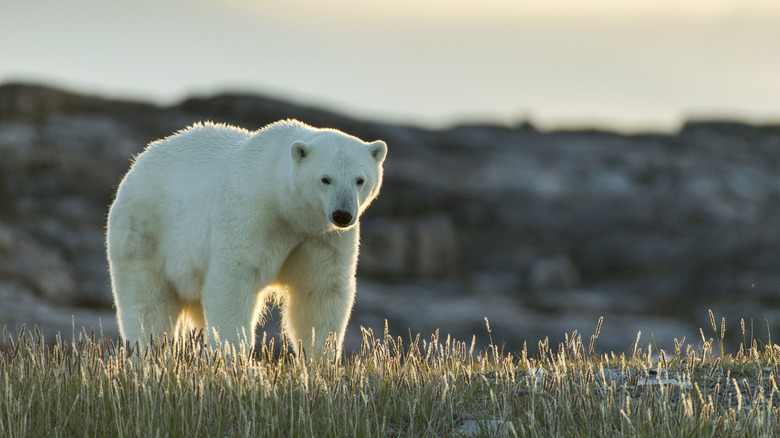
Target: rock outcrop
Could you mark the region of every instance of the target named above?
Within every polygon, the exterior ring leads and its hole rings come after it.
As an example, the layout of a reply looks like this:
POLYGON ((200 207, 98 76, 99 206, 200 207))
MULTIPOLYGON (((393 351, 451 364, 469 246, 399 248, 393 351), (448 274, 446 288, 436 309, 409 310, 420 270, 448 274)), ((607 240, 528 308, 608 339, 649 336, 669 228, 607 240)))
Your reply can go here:
POLYGON ((627 350, 641 329, 646 346, 652 333, 657 344, 669 346, 675 336, 695 343, 699 328, 709 328, 708 308, 731 321, 730 340, 740 340, 739 317, 754 321, 756 338, 766 334, 766 320, 772 328, 780 325, 780 126, 754 126, 730 122, 691 122, 674 134, 654 133, 631 135, 592 131, 539 132, 526 123, 515 127, 461 126, 436 131, 346 118, 329 112, 259 97, 231 95, 191 99, 170 107, 85 96, 40 86, 12 84, 0 88, 0 325, 40 324, 46 333, 70 333, 99 324, 105 335, 116 336, 103 238, 106 213, 116 187, 131 160, 150 141, 205 119, 256 129, 281 118, 292 117, 314 125, 334 127, 369 140, 382 138, 390 147, 382 193, 364 217, 358 297, 351 327, 364 324, 381 333, 386 318, 395 333, 442 331, 468 341, 475 332, 480 343, 488 339, 483 317, 490 319, 493 341, 504 340, 509 349, 549 336, 553 341, 572 331, 592 332, 600 315, 606 318, 597 347, 627 350))

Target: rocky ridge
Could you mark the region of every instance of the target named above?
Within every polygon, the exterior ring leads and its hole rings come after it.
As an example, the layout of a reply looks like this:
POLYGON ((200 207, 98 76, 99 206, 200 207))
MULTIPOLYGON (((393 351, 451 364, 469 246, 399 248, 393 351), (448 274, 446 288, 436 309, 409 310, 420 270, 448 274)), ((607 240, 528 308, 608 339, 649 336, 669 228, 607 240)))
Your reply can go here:
POLYGON ((195 98, 167 107, 81 95, 47 87, 25 84, 0 85, 0 324, 15 330, 23 323, 42 325, 45 334, 78 332, 83 327, 94 327, 116 337, 103 240, 105 217, 115 189, 131 160, 148 143, 204 119, 255 129, 288 116, 318 126, 333 127, 366 139, 384 139, 390 148, 382 194, 364 216, 357 304, 350 324, 348 346, 356 346, 360 324, 381 332, 387 318, 391 332, 408 338, 408 332, 427 334, 438 328, 462 340, 489 341, 485 318, 489 318, 492 338, 515 350, 549 336, 552 342, 573 331, 592 332, 600 315, 605 317, 598 348, 627 350, 641 329, 643 342, 669 346, 674 338, 700 339, 699 327, 712 336, 707 308, 727 319, 731 344, 741 341, 739 317, 755 323, 755 337, 766 337, 766 324, 780 327, 780 126, 755 126, 730 122, 690 122, 678 132, 628 135, 595 131, 539 132, 526 123, 514 127, 475 125, 436 130, 355 120, 322 110, 254 96, 235 95, 195 98))

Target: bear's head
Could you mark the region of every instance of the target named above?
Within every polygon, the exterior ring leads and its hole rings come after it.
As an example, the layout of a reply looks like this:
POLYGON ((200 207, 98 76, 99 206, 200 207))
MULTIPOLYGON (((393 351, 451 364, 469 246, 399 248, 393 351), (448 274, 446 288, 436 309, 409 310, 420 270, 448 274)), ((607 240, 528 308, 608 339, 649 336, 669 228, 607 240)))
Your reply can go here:
POLYGON ((298 140, 293 142, 290 149, 293 165, 293 178, 298 192, 304 199, 307 205, 312 208, 316 217, 310 219, 317 223, 327 221, 329 228, 346 229, 356 224, 359 216, 378 194, 382 181, 382 166, 387 153, 387 145, 381 140, 368 143, 334 130, 324 130, 320 134, 305 140, 298 140))

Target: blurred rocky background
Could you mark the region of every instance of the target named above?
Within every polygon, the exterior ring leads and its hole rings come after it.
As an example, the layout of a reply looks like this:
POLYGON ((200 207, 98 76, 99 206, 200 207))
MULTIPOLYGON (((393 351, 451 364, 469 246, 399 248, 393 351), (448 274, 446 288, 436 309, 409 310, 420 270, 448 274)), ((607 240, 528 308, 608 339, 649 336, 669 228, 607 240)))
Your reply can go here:
MULTIPOLYGON (((588 341, 600 316, 605 317, 596 349, 628 351, 641 331, 640 345, 671 349, 675 338, 694 344, 720 334, 712 329, 708 310, 713 309, 718 327, 725 316, 727 345, 735 349, 742 340, 767 339, 769 328, 780 328, 780 126, 756 126, 727 122, 688 122, 676 133, 621 134, 592 131, 538 132, 531 125, 503 126, 472 125, 433 130, 351 119, 329 112, 260 97, 232 95, 190 99, 169 107, 74 94, 64 90, 26 84, 0 85, 0 325, 12 332, 37 323, 50 341, 58 331, 68 338, 89 327, 110 337, 117 337, 104 245, 105 220, 112 196, 131 159, 149 143, 198 121, 209 120, 255 129, 282 118, 295 118, 316 126, 334 127, 367 140, 384 139, 390 148, 381 195, 364 215, 357 301, 348 331, 347 348, 359 347, 361 325, 381 336, 387 319, 390 334, 406 339, 419 333, 426 339, 436 330, 482 347, 491 340, 519 353, 526 341, 531 354, 546 336, 554 343, 576 330, 588 341), (747 323, 744 338, 739 318, 747 323)), ((278 313, 262 329, 278 337, 278 313)))

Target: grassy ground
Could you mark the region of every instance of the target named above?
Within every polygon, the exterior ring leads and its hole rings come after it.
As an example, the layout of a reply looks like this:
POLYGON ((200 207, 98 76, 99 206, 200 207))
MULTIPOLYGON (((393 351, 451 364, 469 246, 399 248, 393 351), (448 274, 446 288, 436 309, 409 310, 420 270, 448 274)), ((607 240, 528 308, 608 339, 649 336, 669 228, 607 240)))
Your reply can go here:
POLYGON ((532 355, 526 351, 508 354, 493 346, 482 352, 472 351, 472 345, 434 336, 403 341, 365 331, 362 350, 339 363, 298 364, 283 346, 281 357, 274 357, 272 342, 264 343, 251 355, 203 349, 195 336, 174 346, 164 342, 152 349, 138 350, 91 337, 47 346, 37 334, 3 334, 4 349, 0 354, 0 437, 75 436, 214 437, 333 436, 370 437, 417 436, 780 436, 780 392, 776 384, 780 355, 780 346, 747 341, 733 356, 720 351, 722 337, 713 317, 714 338, 698 340, 697 347, 680 341, 675 351, 667 352, 634 345, 625 353, 595 354, 593 343, 599 332, 585 341, 576 332, 560 345, 539 344, 540 353, 532 355))

